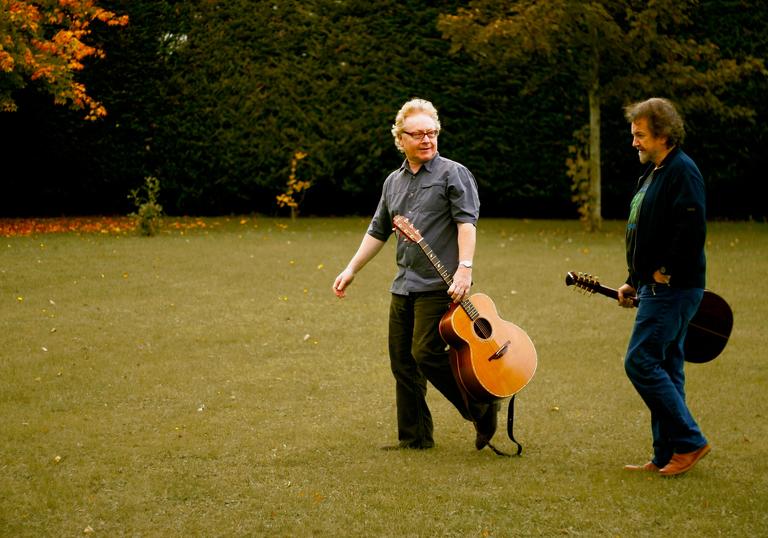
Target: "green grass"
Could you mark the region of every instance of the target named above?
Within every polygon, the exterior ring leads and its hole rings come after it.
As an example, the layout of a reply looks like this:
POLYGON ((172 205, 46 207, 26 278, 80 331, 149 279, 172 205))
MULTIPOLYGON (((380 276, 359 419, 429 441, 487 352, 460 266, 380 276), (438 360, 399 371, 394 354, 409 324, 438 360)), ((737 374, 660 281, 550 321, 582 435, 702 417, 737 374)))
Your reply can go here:
MULTIPOLYGON (((576 222, 485 219, 480 223, 474 290, 492 296, 502 317, 524 327, 538 347, 539 369, 517 400, 516 435, 526 448, 522 457, 505 459, 473 448, 474 431, 436 391, 429 391, 437 448, 423 452, 383 452, 377 447, 395 441, 394 387, 386 351, 387 290, 394 272, 393 243, 359 274, 344 301, 333 297, 330 284, 357 247, 368 221, 360 218, 284 220, 249 218, 209 220, 205 228, 171 230, 151 239, 125 235, 64 233, 0 238, 0 536, 208 536, 755 536, 768 534, 768 490, 765 334, 768 257, 768 225, 753 223, 711 223, 709 234, 709 287, 730 300, 736 316, 732 341, 716 362, 688 366, 688 402, 713 446, 713 453, 683 477, 667 479, 623 472, 623 463, 642 463, 650 454, 649 414, 623 373, 622 359, 634 313, 601 296, 586 297, 563 285, 566 271, 589 271, 614 288, 624 280, 622 223, 608 222, 600 234, 585 234, 576 222)), ((509 451, 514 447, 500 431, 496 444, 509 451)))

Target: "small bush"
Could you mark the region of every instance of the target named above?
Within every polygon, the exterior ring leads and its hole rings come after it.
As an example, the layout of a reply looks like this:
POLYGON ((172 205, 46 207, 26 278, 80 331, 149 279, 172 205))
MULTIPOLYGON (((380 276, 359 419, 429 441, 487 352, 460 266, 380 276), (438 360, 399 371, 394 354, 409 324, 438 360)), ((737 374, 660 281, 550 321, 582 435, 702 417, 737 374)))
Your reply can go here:
POLYGON ((287 183, 285 192, 276 196, 276 200, 279 207, 290 206, 291 215, 291 219, 295 220, 299 212, 299 208, 306 194, 306 190, 311 186, 311 182, 307 181, 297 180, 296 171, 299 161, 307 157, 306 152, 296 151, 291 162, 291 172, 287 183), (299 195, 298 200, 296 199, 295 195, 299 195))
POLYGON ((141 235, 148 236, 152 236, 156 235, 160 228, 163 208, 157 201, 160 188, 160 181, 155 177, 151 176, 147 176, 142 187, 132 190, 129 196, 133 201, 136 206, 136 211, 130 214, 136 221, 137 229, 141 235))

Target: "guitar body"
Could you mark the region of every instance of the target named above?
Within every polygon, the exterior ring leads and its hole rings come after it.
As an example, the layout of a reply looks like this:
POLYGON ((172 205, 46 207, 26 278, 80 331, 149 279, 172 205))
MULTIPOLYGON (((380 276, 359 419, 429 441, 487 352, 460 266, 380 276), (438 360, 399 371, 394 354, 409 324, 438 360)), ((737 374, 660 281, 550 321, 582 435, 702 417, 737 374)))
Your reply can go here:
POLYGON ((461 305, 453 304, 440 321, 439 330, 442 338, 449 344, 451 365, 457 381, 467 394, 476 401, 488 403, 514 395, 529 383, 537 368, 537 355, 534 345, 524 330, 513 323, 501 319, 491 298, 478 292, 468 299, 478 315, 473 319, 461 305))
POLYGON ((706 363, 718 356, 724 349, 727 343, 733 327, 733 313, 727 302, 717 294, 709 290, 705 290, 702 300, 696 313, 689 323, 686 338, 684 342, 684 356, 686 361, 694 363, 706 363))

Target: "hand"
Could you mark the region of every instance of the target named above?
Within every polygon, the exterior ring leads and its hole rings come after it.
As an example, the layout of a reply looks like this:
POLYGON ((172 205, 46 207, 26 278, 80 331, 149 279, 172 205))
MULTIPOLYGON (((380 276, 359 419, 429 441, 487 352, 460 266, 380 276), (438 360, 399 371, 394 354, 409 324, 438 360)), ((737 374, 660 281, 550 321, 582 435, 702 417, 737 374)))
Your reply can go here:
POLYGON ((354 279, 355 275, 351 270, 347 268, 338 275, 335 280, 332 287, 333 291, 338 298, 344 298, 346 295, 346 287, 351 284, 354 279))
POLYGON ((453 282, 449 288, 447 293, 450 295, 454 303, 458 303, 468 296, 471 286, 471 269, 465 267, 460 265, 453 277, 453 282))
POLYGON ((667 285, 669 284, 671 279, 671 275, 661 273, 659 270, 656 270, 653 275, 653 278, 656 283, 666 284, 667 285))
POLYGON ((630 308, 634 306, 633 302, 636 292, 635 288, 628 284, 624 284, 618 288, 618 304, 623 307, 630 308))

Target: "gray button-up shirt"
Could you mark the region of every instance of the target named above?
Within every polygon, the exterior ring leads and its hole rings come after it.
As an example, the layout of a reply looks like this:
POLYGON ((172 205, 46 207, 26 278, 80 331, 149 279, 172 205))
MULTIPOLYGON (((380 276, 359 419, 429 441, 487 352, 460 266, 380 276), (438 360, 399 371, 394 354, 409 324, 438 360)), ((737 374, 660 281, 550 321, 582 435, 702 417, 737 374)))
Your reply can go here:
MULTIPOLYGON (((453 276, 458 266, 458 236, 457 223, 471 223, 475 226, 479 216, 479 197, 475 178, 467 168, 459 163, 442 157, 438 154, 430 161, 424 164, 414 176, 406 161, 386 178, 378 206, 366 233, 384 242, 393 232, 392 218, 398 214, 407 217, 449 272, 453 276)), ((447 289, 447 285, 419 246, 400 236, 397 243, 396 258, 398 270, 390 289, 392 293, 406 295, 410 293, 447 289)))

